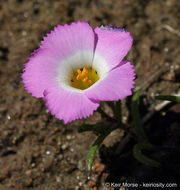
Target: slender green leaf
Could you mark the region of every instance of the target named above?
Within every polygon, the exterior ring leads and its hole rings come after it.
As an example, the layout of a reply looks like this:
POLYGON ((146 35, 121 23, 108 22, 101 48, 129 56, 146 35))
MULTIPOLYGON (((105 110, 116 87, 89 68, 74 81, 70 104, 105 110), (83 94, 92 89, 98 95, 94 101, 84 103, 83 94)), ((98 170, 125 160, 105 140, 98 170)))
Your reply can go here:
POLYGON ((78 127, 78 132, 82 133, 83 132, 89 131, 93 131, 94 127, 94 125, 88 124, 84 124, 78 127))
POLYGON ((118 129, 118 125, 117 124, 113 124, 108 122, 99 122, 101 123, 93 124, 84 124, 80 126, 79 125, 78 132, 83 133, 81 132, 92 131, 96 134, 99 135, 103 133, 105 133, 110 130, 111 130, 111 131, 116 129, 117 127, 118 129), (109 127, 110 126, 112 127, 109 127))
POLYGON ((139 110, 138 105, 139 100, 140 96, 140 91, 138 91, 133 95, 131 103, 131 109, 133 120, 133 124, 135 128, 137 134, 141 140, 145 140, 146 141, 148 140, 144 130, 141 122, 139 110))
POLYGON ((161 164, 158 162, 146 156, 141 152, 144 150, 152 150, 153 146, 151 144, 147 143, 143 142, 145 143, 139 143, 134 146, 133 153, 134 157, 140 162, 146 165, 153 167, 160 167, 161 164))
POLYGON ((180 96, 176 96, 166 95, 161 95, 154 97, 159 100, 173 101, 174 102, 180 103, 180 96))
POLYGON ((110 132, 109 130, 107 133, 104 133, 99 136, 94 143, 90 149, 90 150, 88 154, 86 162, 87 170, 90 171, 91 171, 93 162, 94 162, 95 157, 96 153, 100 146, 103 141, 110 132))

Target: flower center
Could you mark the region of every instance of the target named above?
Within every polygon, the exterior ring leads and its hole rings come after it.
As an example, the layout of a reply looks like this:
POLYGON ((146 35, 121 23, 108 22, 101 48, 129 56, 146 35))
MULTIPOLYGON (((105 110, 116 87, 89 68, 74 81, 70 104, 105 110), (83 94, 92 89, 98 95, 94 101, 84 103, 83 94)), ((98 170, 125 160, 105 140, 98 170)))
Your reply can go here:
POLYGON ((73 72, 70 85, 75 88, 83 90, 88 88, 93 85, 93 84, 99 80, 99 76, 95 69, 91 68, 93 67, 84 68, 86 67, 79 69, 78 70, 73 72))

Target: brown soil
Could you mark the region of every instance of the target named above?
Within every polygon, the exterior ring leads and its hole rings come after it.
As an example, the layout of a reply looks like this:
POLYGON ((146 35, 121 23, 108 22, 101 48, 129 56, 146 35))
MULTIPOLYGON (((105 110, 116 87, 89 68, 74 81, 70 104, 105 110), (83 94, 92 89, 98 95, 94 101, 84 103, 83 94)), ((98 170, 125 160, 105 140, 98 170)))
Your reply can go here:
MULTIPOLYGON (((42 190, 71 190, 98 189, 102 190, 106 189, 105 184, 107 175, 110 180, 132 181, 142 177, 142 171, 149 171, 148 175, 152 182, 156 176, 150 175, 150 170, 141 165, 141 169, 134 158, 124 160, 118 157, 113 161, 111 154, 112 148, 115 143, 120 141, 123 132, 118 132, 109 136, 101 150, 101 154, 97 157, 91 177, 86 171, 85 162, 88 149, 93 142, 95 136, 89 132, 82 134, 77 133, 77 128, 80 124, 87 123, 96 123, 102 119, 100 114, 97 111, 92 117, 66 125, 56 119, 50 115, 41 99, 34 98, 25 91, 21 82, 21 74, 23 69, 23 65, 33 50, 39 47, 40 42, 45 34, 51 31, 54 26, 80 20, 87 21, 94 28, 101 25, 112 25, 124 28, 131 32, 134 39, 133 47, 127 57, 135 66, 137 75, 136 84, 136 89, 140 88, 144 90, 143 105, 148 106, 146 112, 153 109, 159 102, 154 100, 155 93, 164 94, 169 94, 176 93, 179 87, 180 47, 180 1, 176 0, 139 0, 135 1, 129 0, 94 0, 90 1, 86 0, 56 0, 52 1, 48 0, 1 0, 0 3, 0 190, 14 189, 17 190, 33 189, 42 190)), ((173 115, 180 113, 178 105, 163 111, 164 119, 160 113, 150 120, 148 127, 152 135, 150 137, 154 144, 161 145, 166 139, 171 146, 173 141, 175 146, 178 146, 180 134, 178 129, 179 125, 178 116, 173 115), (164 121, 169 120, 168 127, 166 122, 160 122, 168 132, 166 133, 160 133, 165 130, 155 121, 164 121)), ((170 169, 166 171, 171 177, 170 182, 176 182, 177 174, 172 172, 172 168, 180 168, 179 163, 175 161, 180 158, 176 156, 176 159, 170 163, 170 169)), ((127 111, 125 111, 123 120, 127 119, 127 111)), ((163 171, 158 170, 157 174, 160 176, 163 171)), ((131 149, 132 141, 127 148, 131 149)), ((162 154, 167 152, 161 149, 162 154)))

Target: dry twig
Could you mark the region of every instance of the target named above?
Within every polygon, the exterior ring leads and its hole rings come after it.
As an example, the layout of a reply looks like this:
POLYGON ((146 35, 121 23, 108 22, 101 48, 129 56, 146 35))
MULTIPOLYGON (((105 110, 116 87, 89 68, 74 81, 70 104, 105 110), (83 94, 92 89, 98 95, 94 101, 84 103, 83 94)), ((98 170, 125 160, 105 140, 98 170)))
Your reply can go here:
MULTIPOLYGON (((164 101, 160 103, 161 104, 156 105, 154 109, 145 115, 143 119, 142 118, 142 123, 144 123, 148 121, 156 112, 160 111, 169 104, 172 102, 170 101, 164 101)), ((179 92, 175 94, 171 94, 175 96, 180 96, 180 92, 179 92)))
POLYGON ((163 25, 162 28, 165 29, 170 32, 174 34, 175 34, 180 37, 180 31, 176 30, 170 26, 168 25, 163 25))

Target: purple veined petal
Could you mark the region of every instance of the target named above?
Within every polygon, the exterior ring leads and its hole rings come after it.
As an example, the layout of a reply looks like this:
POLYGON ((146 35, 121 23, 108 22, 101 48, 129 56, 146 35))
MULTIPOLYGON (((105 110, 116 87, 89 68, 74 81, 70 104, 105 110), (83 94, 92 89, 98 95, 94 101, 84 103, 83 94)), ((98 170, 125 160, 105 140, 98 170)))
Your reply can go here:
POLYGON ((134 81, 135 75, 133 67, 130 62, 122 62, 122 64, 121 64, 109 72, 105 78, 96 83, 90 88, 85 92, 88 98, 94 101, 116 101, 121 100, 130 95, 132 95, 132 89, 134 86, 134 81))
POLYGON ((58 25, 51 33, 47 35, 41 43, 41 47, 37 50, 35 52, 25 65, 24 73, 22 75, 23 82, 26 90, 34 96, 38 98, 43 97, 43 93, 45 89, 53 85, 56 81, 59 75, 63 73, 63 77, 69 74, 71 68, 75 65, 80 66, 83 62, 85 63, 92 64, 93 55, 94 51, 94 32, 88 23, 82 22, 77 22, 70 25, 66 25, 62 26, 58 25), (64 63, 64 65, 61 70, 61 64, 64 63), (71 57, 72 58, 77 58, 75 59, 67 59, 71 57), (58 72, 62 70, 64 72, 58 72))
POLYGON ((74 120, 88 117, 93 114, 94 111, 98 108, 99 104, 100 103, 94 102, 87 97, 83 92, 79 92, 70 90, 70 91, 67 90, 62 88, 58 85, 59 86, 54 86, 49 88, 44 91, 44 99, 46 103, 46 105, 50 111, 52 115, 54 115, 56 118, 64 120, 65 124, 74 120))
POLYGON ((93 65, 96 65, 96 62, 100 62, 98 60, 98 56, 103 57, 107 65, 109 71, 110 70, 118 65, 123 59, 126 55, 130 49, 132 45, 132 37, 131 37, 129 32, 127 32, 123 29, 122 29, 115 27, 110 26, 107 26, 103 27, 98 27, 95 29, 95 33, 97 36, 97 43, 95 48, 95 52, 93 61, 93 65))

